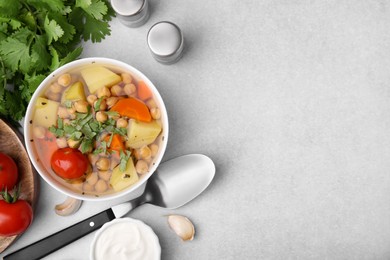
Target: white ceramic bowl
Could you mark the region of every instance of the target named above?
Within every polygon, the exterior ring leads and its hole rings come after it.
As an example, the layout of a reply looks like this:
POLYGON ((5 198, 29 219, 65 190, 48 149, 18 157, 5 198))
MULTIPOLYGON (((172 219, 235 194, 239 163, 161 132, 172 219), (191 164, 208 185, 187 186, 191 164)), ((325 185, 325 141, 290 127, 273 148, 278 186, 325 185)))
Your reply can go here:
POLYGON ((24 133, 27 152, 35 168, 42 178, 55 189, 64 194, 81 200, 100 201, 119 198, 125 196, 131 198, 131 194, 137 193, 137 189, 145 187, 146 181, 155 171, 161 161, 167 145, 169 128, 168 123, 168 117, 165 105, 158 91, 152 82, 142 73, 133 67, 123 62, 113 59, 97 57, 98 58, 87 58, 76 60, 60 67, 50 74, 39 86, 32 97, 26 112, 24 126, 24 133), (144 81, 152 91, 156 102, 161 112, 162 132, 160 135, 161 140, 158 153, 154 158, 148 172, 140 177, 138 182, 121 191, 97 197, 92 195, 84 195, 69 188, 60 181, 58 176, 48 172, 42 164, 38 157, 33 144, 32 143, 33 136, 31 123, 34 113, 34 107, 38 98, 43 95, 43 93, 46 89, 58 76, 81 67, 87 66, 90 64, 101 64, 108 68, 115 70, 126 71, 132 74, 136 79, 144 81))
POLYGON ((154 232, 151 227, 147 225, 142 221, 130 218, 124 218, 120 219, 116 219, 105 224, 96 232, 90 248, 90 260, 103 259, 107 260, 114 259, 119 260, 123 259, 154 260, 159 260, 161 257, 161 248, 158 237, 154 232), (117 255, 121 254, 122 258, 117 255))

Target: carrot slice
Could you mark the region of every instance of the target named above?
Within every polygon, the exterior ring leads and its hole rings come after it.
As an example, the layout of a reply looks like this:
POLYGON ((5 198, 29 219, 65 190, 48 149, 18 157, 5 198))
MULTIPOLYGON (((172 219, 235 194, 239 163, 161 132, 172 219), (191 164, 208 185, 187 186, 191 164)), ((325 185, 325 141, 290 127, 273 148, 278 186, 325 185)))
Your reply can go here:
MULTIPOLYGON (((121 150, 123 151, 125 150, 125 146, 122 137, 118 134, 114 134, 112 138, 111 142, 108 148, 112 151, 116 151, 120 152, 121 150)), ((111 135, 106 135, 108 136, 104 137, 104 141, 109 142, 111 135)))
POLYGON ((52 132, 46 131, 44 138, 38 139, 40 138, 34 138, 34 142, 37 142, 37 151, 39 159, 47 169, 51 169, 51 158, 53 154, 58 148, 56 140, 56 138, 52 132))
POLYGON ((140 81, 138 82, 137 93, 139 98, 143 100, 146 100, 152 97, 152 93, 151 91, 144 81, 140 81))
POLYGON ((152 119, 150 112, 147 106, 141 101, 135 98, 130 97, 128 98, 122 99, 117 102, 110 110, 110 111, 114 111, 118 112, 121 116, 125 116, 131 118, 133 118, 140 121, 146 122, 150 122, 152 119))

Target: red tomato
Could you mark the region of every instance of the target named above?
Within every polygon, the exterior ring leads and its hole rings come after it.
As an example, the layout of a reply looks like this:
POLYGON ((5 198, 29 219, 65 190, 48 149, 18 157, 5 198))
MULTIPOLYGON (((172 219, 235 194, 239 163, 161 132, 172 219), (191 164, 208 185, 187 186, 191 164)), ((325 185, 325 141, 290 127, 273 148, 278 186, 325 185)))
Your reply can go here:
POLYGON ((18 180, 18 171, 17 166, 15 162, 11 157, 6 154, 0 152, 0 191, 5 189, 9 190, 13 189, 16 184, 18 180))
POLYGON ((9 203, 3 200, 0 200, 0 236, 11 236, 20 234, 26 230, 30 225, 32 223, 33 215, 32 207, 26 201, 22 200, 18 200, 14 203, 9 203))
POLYGON ((59 176, 65 179, 73 179, 81 177, 87 170, 89 166, 89 161, 79 150, 67 147, 68 148, 63 148, 56 150, 53 154, 51 158, 51 166, 54 172, 59 176))

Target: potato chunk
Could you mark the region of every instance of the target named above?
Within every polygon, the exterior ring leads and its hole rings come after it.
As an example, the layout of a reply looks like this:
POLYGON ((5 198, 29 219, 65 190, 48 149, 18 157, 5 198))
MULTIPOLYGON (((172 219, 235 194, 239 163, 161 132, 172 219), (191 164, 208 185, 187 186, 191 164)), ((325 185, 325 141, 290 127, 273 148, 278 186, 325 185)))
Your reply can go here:
POLYGON ((86 96, 85 96, 83 83, 81 81, 77 81, 68 88, 65 91, 62 96, 62 98, 61 102, 63 103, 67 101, 71 101, 86 100, 86 96))
POLYGON ((141 122, 133 119, 130 119, 128 125, 128 139, 126 142, 126 146, 129 147, 136 149, 149 144, 153 143, 161 131, 161 127, 156 121, 148 122, 150 123, 145 122, 141 122))
POLYGON ((59 105, 59 102, 54 101, 41 97, 39 97, 35 105, 35 111, 33 121, 35 125, 41 126, 49 128, 51 126, 56 124, 57 120, 57 113, 59 105))
POLYGON ((110 87, 120 82, 121 81, 121 77, 107 68, 100 66, 91 66, 81 70, 81 74, 86 83, 89 90, 92 94, 96 92, 99 89, 103 87, 110 87))
POLYGON ((124 189, 135 183, 139 180, 139 177, 135 169, 134 164, 131 158, 130 158, 127 163, 125 171, 122 172, 120 169, 120 165, 117 166, 113 169, 111 178, 110 179, 110 184, 116 192, 124 189))

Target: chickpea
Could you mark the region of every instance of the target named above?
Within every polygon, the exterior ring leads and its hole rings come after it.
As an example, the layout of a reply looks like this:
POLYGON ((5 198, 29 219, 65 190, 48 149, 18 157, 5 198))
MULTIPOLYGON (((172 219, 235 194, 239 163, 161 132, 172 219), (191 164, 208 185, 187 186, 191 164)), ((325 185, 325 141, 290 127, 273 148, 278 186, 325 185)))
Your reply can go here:
POLYGON ((76 101, 74 104, 76 111, 80 113, 87 113, 88 111, 88 102, 84 100, 78 100, 80 101, 76 101))
POLYGON ((92 106, 97 99, 97 96, 95 95, 89 95, 87 98, 87 102, 92 106))
POLYGON ((81 141, 70 139, 68 139, 67 142, 69 147, 73 148, 77 148, 79 146, 80 142, 81 141))
POLYGON ((126 73, 122 73, 121 75, 122 81, 126 84, 131 83, 132 81, 132 76, 130 74, 126 73))
POLYGON ((151 153, 152 157, 155 157, 158 152, 159 146, 156 144, 152 144, 150 145, 151 153))
POLYGON ((100 157, 96 163, 96 166, 99 170, 106 171, 110 168, 110 161, 109 159, 105 157, 101 157, 101 159, 100 157))
POLYGON ((101 111, 98 111, 96 114, 96 120, 100 122, 104 122, 107 121, 108 117, 106 113, 101 111))
POLYGON ((44 127, 40 126, 35 126, 33 130, 33 133, 34 137, 38 138, 39 139, 43 139, 45 137, 45 133, 46 131, 44 127))
POLYGON ((116 123, 116 126, 119 128, 123 128, 127 127, 128 123, 128 122, 127 120, 123 118, 119 118, 116 123))
POLYGON ((106 87, 101 87, 103 88, 98 89, 96 93, 98 98, 106 96, 104 97, 110 97, 111 95, 111 94, 110 90, 106 87))
POLYGON ((112 95, 113 96, 120 96, 122 93, 122 89, 119 85, 115 85, 113 86, 112 86, 110 90, 112 95))
POLYGON ((151 153, 152 155, 151 149, 147 146, 146 145, 140 148, 140 155, 142 159, 147 159, 151 158, 151 153))
POLYGON ((69 114, 67 108, 60 106, 58 109, 57 113, 58 117, 62 118, 62 119, 70 117, 69 116, 69 114))
POLYGON ((141 157, 140 150, 138 149, 134 149, 132 154, 133 154, 136 159, 138 160, 143 159, 141 157))
POLYGON ((85 182, 83 186, 83 191, 90 192, 94 190, 94 186, 90 184, 87 182, 85 182))
POLYGON ((101 179, 100 180, 99 179, 95 185, 95 190, 98 192, 103 192, 107 190, 108 188, 107 182, 101 179))
MULTIPOLYGON (((98 110, 103 111, 101 110, 106 110, 107 106, 106 101, 104 98, 102 101, 101 99, 100 105, 98 109, 98 110)), ((94 106, 95 108, 96 104, 97 101, 94 102, 94 106)))
POLYGON ((57 83, 53 83, 50 87, 50 90, 51 92, 56 94, 61 92, 62 90, 62 86, 57 83))
POLYGON ((98 174, 100 179, 107 181, 109 181, 111 177, 111 172, 109 171, 99 171, 98 174))
POLYGON ((139 174, 143 174, 147 173, 147 172, 149 168, 147 162, 143 160, 138 160, 136 164, 136 170, 139 174))
POLYGON ((123 89, 126 95, 130 96, 131 95, 134 93, 135 93, 136 89, 136 86, 133 84, 126 84, 123 89))
POLYGON ((60 100, 61 96, 59 93, 48 92, 46 95, 49 100, 58 101, 60 100))
POLYGON ((97 172, 93 172, 86 178, 88 179, 86 179, 89 184, 93 186, 94 185, 95 185, 99 178, 97 172))
POLYGON ((64 148, 68 146, 67 141, 65 137, 60 137, 62 138, 57 138, 56 141, 58 147, 60 148, 64 148))
POLYGON ((106 104, 109 108, 111 107, 119 100, 118 97, 110 97, 106 99, 106 104))
POLYGON ((66 73, 66 74, 61 75, 58 79, 57 81, 59 85, 60 85, 64 87, 68 86, 71 82, 72 79, 70 74, 66 73))
POLYGON ((160 119, 161 117, 161 113, 159 108, 152 108, 150 111, 150 113, 153 119, 160 119))
POLYGON ((89 155, 88 153, 88 158, 90 163, 93 165, 96 163, 99 157, 98 155, 91 153, 89 155))
POLYGON ((153 99, 149 99, 146 103, 146 104, 149 108, 150 109, 156 108, 157 106, 157 105, 153 99))

